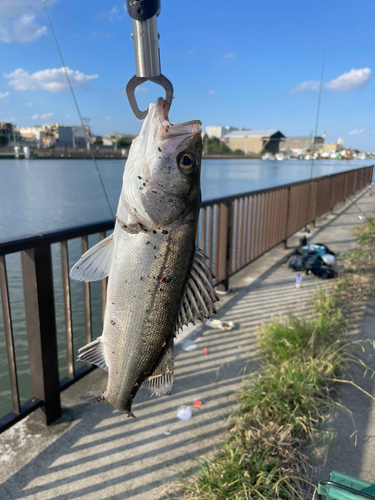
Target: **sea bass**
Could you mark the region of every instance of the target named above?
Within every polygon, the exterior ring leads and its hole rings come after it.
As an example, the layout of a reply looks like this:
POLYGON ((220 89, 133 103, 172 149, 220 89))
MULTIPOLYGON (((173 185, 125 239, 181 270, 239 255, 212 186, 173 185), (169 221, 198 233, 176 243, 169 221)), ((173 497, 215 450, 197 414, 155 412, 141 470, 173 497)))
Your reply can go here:
POLYGON ((102 336, 78 350, 78 360, 95 364, 108 371, 108 381, 106 389, 102 395, 92 398, 134 416, 131 410, 133 400, 142 384, 152 393, 159 395, 169 394, 172 388, 174 369, 173 344, 175 335, 182 326, 199 319, 209 318, 216 312, 214 303, 218 298, 211 284, 213 275, 205 263, 206 257, 195 246, 195 242, 201 198, 200 173, 202 146, 200 121, 194 121, 173 125, 169 121, 164 99, 160 98, 151 105, 139 136, 133 140, 123 177, 123 184, 117 211, 114 233, 87 251, 71 270, 70 278, 82 281, 95 281, 108 277, 107 299, 102 336))

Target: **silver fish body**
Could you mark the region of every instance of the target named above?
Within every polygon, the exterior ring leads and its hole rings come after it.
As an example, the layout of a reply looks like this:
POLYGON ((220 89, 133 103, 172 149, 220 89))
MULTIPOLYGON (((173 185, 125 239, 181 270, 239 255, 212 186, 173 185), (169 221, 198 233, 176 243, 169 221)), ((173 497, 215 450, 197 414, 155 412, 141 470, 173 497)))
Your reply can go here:
POLYGON ((131 415, 132 400, 143 383, 148 384, 148 389, 162 395, 170 392, 173 381, 173 340, 176 330, 196 318, 211 317, 216 296, 209 284, 212 275, 204 263, 204 257, 194 248, 200 205, 200 168, 202 145, 199 121, 172 126, 165 115, 164 101, 160 98, 155 105, 151 105, 140 135, 133 142, 125 170, 114 233, 82 256, 71 272, 72 279, 91 281, 108 276, 107 302, 102 336, 79 350, 78 359, 96 364, 109 371, 106 391, 97 399, 131 415))

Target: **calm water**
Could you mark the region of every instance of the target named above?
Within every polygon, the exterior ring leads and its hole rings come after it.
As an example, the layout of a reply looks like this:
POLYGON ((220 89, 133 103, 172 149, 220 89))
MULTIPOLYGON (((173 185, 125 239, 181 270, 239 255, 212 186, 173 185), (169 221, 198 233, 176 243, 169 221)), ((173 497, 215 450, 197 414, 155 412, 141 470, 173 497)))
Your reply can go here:
MULTIPOLYGON (((0 160, 0 240, 21 235, 40 232, 107 219, 110 216, 93 163, 89 160, 0 160)), ((311 163, 307 161, 270 161, 241 160, 204 160, 202 166, 202 185, 203 201, 211 199, 284 184, 310 178, 311 163)), ((21 397, 21 402, 28 400, 31 396, 28 372, 29 368, 20 258, 18 254, 7 256, 7 263, 11 305, 14 328, 15 347, 21 397)), ((66 356, 64 316, 59 244, 52 247, 59 358, 60 377, 66 376, 66 356)), ((114 211, 115 213, 120 192, 124 165, 124 160, 99 160, 98 164, 114 211)), ((83 304, 82 283, 72 282, 71 286, 74 341, 75 350, 84 345, 83 304)), ((2 317, 0 311, 0 417, 11 410, 8 373, 2 317)), ((372 164, 370 160, 349 161, 318 161, 314 163, 313 178, 372 164)), ((94 282, 91 286, 93 313, 93 339, 101 334, 100 284, 94 282)), ((80 242, 74 240, 69 243, 69 261, 72 266, 80 256, 80 242)), ((97 242, 97 236, 89 239, 90 246, 97 242)))

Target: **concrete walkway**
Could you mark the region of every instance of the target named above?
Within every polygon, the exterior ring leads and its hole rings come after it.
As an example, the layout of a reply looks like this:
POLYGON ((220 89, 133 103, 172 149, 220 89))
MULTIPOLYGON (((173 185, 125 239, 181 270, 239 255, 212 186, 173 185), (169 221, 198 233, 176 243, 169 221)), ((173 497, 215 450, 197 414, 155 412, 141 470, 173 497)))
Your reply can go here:
MULTIPOLYGON (((188 329, 179 336, 176 351, 175 385, 171 396, 158 399, 149 397, 147 391, 139 391, 133 409, 138 419, 129 419, 105 405, 83 403, 78 399, 80 395, 97 394, 105 388, 106 374, 98 369, 62 393, 63 417, 49 428, 36 424, 30 416, 0 436, 0 500, 27 499, 39 500, 54 499, 64 500, 73 499, 107 500, 118 499, 150 500, 166 497, 165 488, 169 482, 180 476, 179 469, 185 469, 194 464, 194 459, 219 447, 228 417, 235 405, 234 391, 239 387, 247 371, 256 369, 256 354, 255 338, 258 325, 275 315, 298 310, 304 313, 308 310, 307 302, 317 285, 314 277, 303 277, 303 286, 299 291, 294 288, 295 274, 291 273, 283 262, 290 251, 279 246, 236 275, 230 282, 235 292, 222 297, 219 318, 235 322, 236 328, 229 332, 222 332, 202 326, 188 329), (202 402, 201 408, 193 408, 193 417, 185 421, 177 420, 176 409, 183 404, 191 405, 196 399, 202 402), (207 348, 208 356, 202 351, 207 348)), ((353 246, 352 228, 360 223, 357 210, 352 204, 335 210, 341 215, 330 215, 320 221, 311 240, 326 243, 336 252, 346 251, 353 246)), ((369 215, 375 206, 375 198, 365 193, 359 196, 356 203, 369 215)), ((330 282, 319 280, 320 286, 330 286, 330 282)))

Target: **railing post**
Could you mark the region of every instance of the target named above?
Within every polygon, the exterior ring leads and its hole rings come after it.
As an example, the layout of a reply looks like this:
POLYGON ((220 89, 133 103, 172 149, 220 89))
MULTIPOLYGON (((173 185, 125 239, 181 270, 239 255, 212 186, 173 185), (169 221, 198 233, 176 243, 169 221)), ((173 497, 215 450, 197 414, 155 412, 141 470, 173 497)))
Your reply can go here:
POLYGON ((44 405, 35 412, 35 420, 48 425, 61 416, 60 391, 59 384, 58 359, 53 283, 51 249, 50 245, 42 245, 31 249, 22 251, 21 255, 24 295, 29 356, 32 396, 44 401, 44 405))
POLYGON ((330 208, 331 212, 333 212, 334 204, 335 185, 335 179, 337 183, 337 180, 336 175, 333 175, 331 178, 331 185, 330 202, 330 208))
POLYGON ((219 247, 218 250, 218 272, 217 280, 220 284, 216 287, 220 290, 228 291, 229 285, 229 281, 231 262, 231 249, 233 234, 233 201, 229 201, 227 202, 223 202, 219 204, 220 218, 218 240, 219 247))
POLYGON ((345 174, 345 181, 344 188, 343 199, 344 203, 346 203, 348 188, 348 170, 345 174))
POLYGON ((286 218, 285 233, 285 237, 284 242, 285 248, 288 248, 287 245, 288 234, 289 228, 290 211, 291 193, 291 188, 289 185, 288 189, 287 202, 287 213, 286 218))

